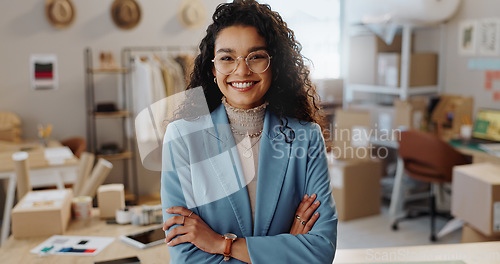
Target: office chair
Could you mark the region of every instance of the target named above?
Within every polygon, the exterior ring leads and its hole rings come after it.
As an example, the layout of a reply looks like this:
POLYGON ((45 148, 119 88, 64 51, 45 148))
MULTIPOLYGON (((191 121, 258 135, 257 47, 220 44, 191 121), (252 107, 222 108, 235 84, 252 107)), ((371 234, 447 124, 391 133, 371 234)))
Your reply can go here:
POLYGON ((86 151, 86 141, 84 138, 80 137, 72 137, 61 141, 61 145, 69 147, 73 153, 76 157, 80 158, 81 154, 85 151, 86 151))
MULTIPOLYGON (((410 178, 429 183, 436 184, 450 183, 452 179, 452 170, 454 166, 471 163, 471 158, 460 153, 448 144, 435 135, 429 133, 418 131, 404 131, 400 133, 399 150, 399 155, 403 160, 405 170, 410 178)), ((404 220, 426 215, 430 215, 431 221, 431 230, 430 241, 436 241, 435 228, 435 218, 438 216, 449 218, 451 217, 449 213, 437 212, 435 203, 436 201, 431 187, 430 205, 429 210, 421 211, 409 210, 406 216, 395 220, 392 226, 392 230, 397 230, 399 222, 404 220)))
POLYGON ((12 155, 12 159, 14 163, 14 171, 16 176, 17 188, 17 200, 20 201, 28 192, 32 190, 32 186, 30 180, 30 176, 28 158, 29 156, 27 152, 17 152, 12 155))

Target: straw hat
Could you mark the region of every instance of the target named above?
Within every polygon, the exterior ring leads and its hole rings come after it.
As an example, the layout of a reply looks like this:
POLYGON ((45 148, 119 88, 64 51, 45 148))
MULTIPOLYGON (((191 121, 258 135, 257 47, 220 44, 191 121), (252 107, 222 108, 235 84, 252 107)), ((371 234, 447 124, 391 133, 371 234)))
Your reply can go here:
POLYGON ((48 20, 54 27, 59 28, 64 28, 69 26, 74 20, 76 12, 73 5, 70 0, 46 0, 45 7, 45 13, 48 20))
POLYGON ((111 10, 111 15, 114 22, 117 26, 123 29, 131 29, 138 25, 140 21, 141 17, 141 10, 139 4, 134 0, 115 0, 112 5, 111 10))
POLYGON ((198 0, 183 0, 179 7, 178 13, 178 17, 181 23, 187 28, 197 28, 203 25, 206 19, 207 13, 206 15, 206 10, 202 2, 198 0))

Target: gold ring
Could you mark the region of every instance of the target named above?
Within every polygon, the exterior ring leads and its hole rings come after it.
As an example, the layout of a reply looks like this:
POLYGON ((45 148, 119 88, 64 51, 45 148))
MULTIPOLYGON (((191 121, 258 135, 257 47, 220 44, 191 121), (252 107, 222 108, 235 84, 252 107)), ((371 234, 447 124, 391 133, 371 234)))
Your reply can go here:
POLYGON ((301 217, 298 215, 296 215, 295 218, 299 220, 300 221, 301 221, 301 217))
POLYGON ((193 211, 191 211, 191 213, 186 217, 190 217, 193 213, 193 211))
POLYGON ((185 221, 185 217, 184 215, 182 219, 184 219, 182 221, 182 225, 184 225, 185 221))

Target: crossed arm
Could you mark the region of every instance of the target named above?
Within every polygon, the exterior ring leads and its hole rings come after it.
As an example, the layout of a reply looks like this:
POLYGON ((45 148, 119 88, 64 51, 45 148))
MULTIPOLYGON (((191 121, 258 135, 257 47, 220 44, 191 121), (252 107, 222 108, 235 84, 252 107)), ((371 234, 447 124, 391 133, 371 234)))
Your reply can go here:
MULTIPOLYGON (((225 241, 222 235, 218 234, 209 227, 200 217, 184 207, 171 207, 165 211, 170 214, 178 214, 164 222, 163 228, 164 232, 174 225, 179 225, 170 230, 167 235, 165 241, 169 247, 184 243, 191 243, 202 251, 212 254, 224 254, 225 241)), ((289 233, 293 235, 306 234, 310 231, 319 216, 318 212, 314 213, 321 203, 316 199, 316 193, 309 196, 306 194, 303 198, 296 211, 296 218, 289 233)), ((231 252, 232 257, 247 263, 251 263, 250 254, 249 256, 246 240, 245 238, 238 238, 233 244, 231 252)))
MULTIPOLYGON (((316 159, 308 164, 307 173, 312 175, 307 182, 305 192, 314 194, 310 196, 304 196, 293 217, 300 216, 289 221, 293 223, 289 232, 270 236, 250 237, 239 238, 234 242, 231 253, 233 258, 248 263, 269 263, 269 256, 274 255, 273 263, 290 263, 290 260, 308 263, 331 263, 335 252, 336 234, 336 219, 334 203, 331 195, 325 156, 319 155, 316 159), (313 214, 317 211, 323 215, 323 220, 319 221, 321 214, 313 214), (324 205, 319 208, 320 202, 324 205)), ((168 230, 165 240, 171 248, 172 263, 217 263, 222 262, 222 254, 224 250, 224 237, 216 232, 201 218, 197 207, 187 206, 195 203, 193 194, 183 192, 183 186, 190 183, 190 172, 188 148, 183 140, 175 140, 181 137, 175 127, 168 126, 166 136, 173 136, 173 140, 168 140, 164 148, 163 157, 169 157, 173 160, 171 165, 163 165, 169 169, 162 171, 162 204, 166 210, 164 216, 164 230, 168 230), (168 185, 169 191, 165 190, 168 185)), ((311 143, 317 152, 324 151, 322 138, 315 138, 311 143)))

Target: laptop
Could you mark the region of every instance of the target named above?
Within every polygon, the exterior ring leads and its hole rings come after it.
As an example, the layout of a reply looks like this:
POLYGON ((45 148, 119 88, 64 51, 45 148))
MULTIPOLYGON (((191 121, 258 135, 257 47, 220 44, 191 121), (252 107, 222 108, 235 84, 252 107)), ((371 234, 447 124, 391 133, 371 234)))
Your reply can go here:
POLYGON ((500 143, 500 109, 490 109, 480 108, 476 114, 475 122, 472 134, 471 143, 481 144, 496 143, 500 143))

